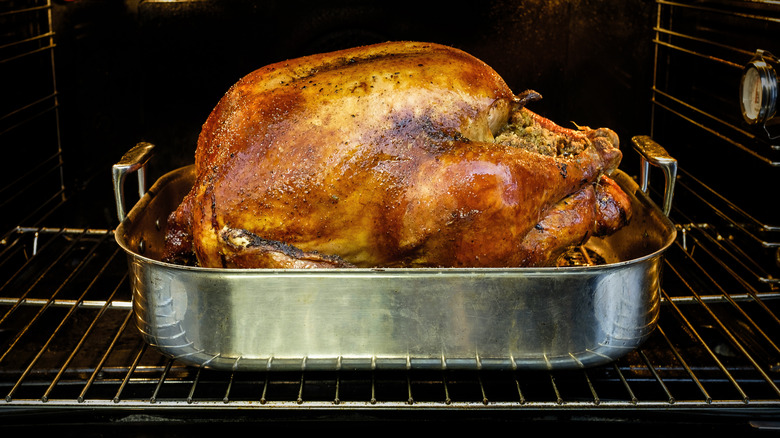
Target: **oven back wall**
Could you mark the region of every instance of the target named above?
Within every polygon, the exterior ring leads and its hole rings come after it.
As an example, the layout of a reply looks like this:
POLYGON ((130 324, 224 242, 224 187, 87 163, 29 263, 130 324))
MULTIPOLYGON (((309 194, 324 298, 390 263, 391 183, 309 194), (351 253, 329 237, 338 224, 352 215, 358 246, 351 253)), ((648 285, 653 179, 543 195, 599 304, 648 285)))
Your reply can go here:
POLYGON ((82 163, 71 166, 70 177, 77 180, 101 173, 137 141, 151 141, 159 146, 149 177, 192 162, 199 128, 224 92, 242 76, 266 64, 302 55, 389 40, 419 40, 448 44, 470 52, 494 67, 517 93, 531 87, 545 97, 532 108, 564 125, 608 126, 618 131, 626 145, 632 135, 647 134, 652 63, 652 27, 655 6, 648 0, 628 1, 490 1, 455 7, 449 2, 396 1, 392 2, 349 1, 305 2, 213 0, 171 2, 127 0, 75 0, 55 3, 54 24, 57 37, 57 68, 62 110, 63 147, 66 161, 82 163))

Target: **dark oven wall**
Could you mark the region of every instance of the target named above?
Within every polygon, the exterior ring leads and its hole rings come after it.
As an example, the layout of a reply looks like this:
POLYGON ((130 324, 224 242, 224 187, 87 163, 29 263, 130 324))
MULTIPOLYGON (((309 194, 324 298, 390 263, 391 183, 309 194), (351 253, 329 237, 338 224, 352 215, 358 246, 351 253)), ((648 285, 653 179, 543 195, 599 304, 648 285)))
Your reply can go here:
MULTIPOLYGON (((78 180, 108 173, 107 168, 138 140, 150 141, 159 147, 149 173, 154 180, 162 172, 192 162, 199 128, 224 92, 242 76, 266 64, 303 55, 388 40, 417 40, 448 44, 469 51, 495 68, 516 92, 531 88, 542 94, 544 100, 533 104, 533 109, 565 125, 609 126, 619 133, 625 146, 633 135, 648 133, 649 97, 652 69, 652 26, 656 7, 647 0, 572 1, 520 0, 464 3, 407 1, 382 2, 338 0, 313 2, 280 1, 208 0, 197 1, 75 0, 55 2, 53 14, 57 45, 56 62, 61 108, 63 150, 69 177, 78 180)), ((624 158, 624 166, 636 167, 635 162, 624 158)))

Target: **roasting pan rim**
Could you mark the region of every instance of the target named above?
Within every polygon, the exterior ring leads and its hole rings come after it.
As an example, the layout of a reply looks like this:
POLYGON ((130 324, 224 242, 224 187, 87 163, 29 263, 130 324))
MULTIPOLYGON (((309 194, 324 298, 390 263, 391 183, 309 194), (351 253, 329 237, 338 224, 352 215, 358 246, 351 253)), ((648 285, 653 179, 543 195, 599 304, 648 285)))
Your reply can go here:
MULTIPOLYGON (((676 226, 665 216, 647 194, 640 190, 634 180, 624 171, 617 169, 611 175, 636 203, 660 222, 663 228, 660 232, 662 243, 652 250, 641 255, 627 259, 614 261, 601 265, 567 266, 513 267, 379 267, 288 269, 256 268, 214 268, 184 265, 166 262, 156 258, 146 256, 138 250, 133 249, 127 239, 129 227, 144 214, 145 209, 165 186, 176 183, 181 179, 194 172, 194 165, 188 165, 170 171, 159 178, 140 200, 131 209, 127 216, 117 227, 114 234, 116 242, 127 254, 148 263, 186 272, 193 271, 205 273, 224 273, 250 275, 280 275, 284 274, 307 275, 329 273, 333 275, 344 274, 382 275, 397 274, 469 273, 478 274, 506 273, 543 274, 558 273, 562 274, 604 270, 626 265, 638 264, 661 255, 672 245, 676 238, 677 232, 676 226)), ((603 240, 591 236, 590 242, 603 240)))

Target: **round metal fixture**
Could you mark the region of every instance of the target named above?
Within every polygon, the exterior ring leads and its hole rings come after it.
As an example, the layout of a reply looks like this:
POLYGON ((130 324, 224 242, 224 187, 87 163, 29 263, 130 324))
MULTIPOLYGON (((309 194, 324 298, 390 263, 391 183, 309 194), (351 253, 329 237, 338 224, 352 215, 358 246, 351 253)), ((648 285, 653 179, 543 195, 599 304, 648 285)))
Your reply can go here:
POLYGON ((777 59, 769 53, 759 49, 756 54, 744 68, 740 85, 740 99, 742 114, 746 122, 752 125, 757 124, 763 124, 774 117, 777 109, 778 87, 778 77, 772 63, 777 63, 777 59))

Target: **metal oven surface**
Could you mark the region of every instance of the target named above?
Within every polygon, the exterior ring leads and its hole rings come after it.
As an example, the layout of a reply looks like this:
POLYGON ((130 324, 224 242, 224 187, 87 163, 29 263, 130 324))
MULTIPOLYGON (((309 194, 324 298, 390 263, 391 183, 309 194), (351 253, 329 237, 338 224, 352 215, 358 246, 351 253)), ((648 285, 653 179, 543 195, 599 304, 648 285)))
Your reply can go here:
POLYGON ((639 348, 612 362, 583 370, 364 370, 218 371, 186 365, 149 348, 133 324, 132 294, 126 257, 113 238, 113 197, 105 182, 69 184, 57 133, 59 106, 57 84, 53 79, 50 3, 32 1, 24 13, 35 18, 36 26, 20 25, 22 12, 2 10, 0 20, 20 28, 18 42, 1 44, 3 68, 27 61, 49 76, 20 78, 44 84, 44 90, 26 95, 13 86, 14 107, 4 109, 0 139, 36 166, 12 168, 2 178, 3 231, 0 249, 0 421, 8 431, 45 422, 53 425, 88 424, 106 421, 126 427, 133 424, 172 424, 180 430, 192 430, 208 420, 238 420, 285 424, 304 420, 417 421, 442 425, 473 420, 538 421, 550 427, 566 423, 601 431, 610 426, 637 433, 637 428, 688 426, 684 431, 764 431, 777 429, 780 412, 780 305, 777 216, 766 204, 777 175, 777 142, 741 125, 730 109, 738 108, 735 88, 715 94, 709 88, 724 87, 705 74, 696 75, 693 87, 684 73, 719 71, 733 83, 757 47, 780 52, 776 39, 780 10, 774 2, 652 2, 658 18, 647 42, 653 46, 652 113, 648 132, 681 161, 671 218, 678 228, 678 238, 665 254, 657 329, 639 348), (723 170, 701 156, 716 156, 734 166, 723 170), (736 187, 722 187, 721 179, 741 171, 736 187), (14 208, 26 199, 47 200, 24 211, 14 208), (752 29, 757 37, 728 38, 739 29, 752 29), (84 213, 97 202, 106 205, 94 217, 84 213), (752 180, 763 189, 740 193, 752 180), (30 152, 29 141, 43 145, 37 153, 30 152))

